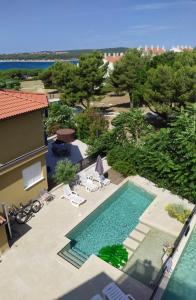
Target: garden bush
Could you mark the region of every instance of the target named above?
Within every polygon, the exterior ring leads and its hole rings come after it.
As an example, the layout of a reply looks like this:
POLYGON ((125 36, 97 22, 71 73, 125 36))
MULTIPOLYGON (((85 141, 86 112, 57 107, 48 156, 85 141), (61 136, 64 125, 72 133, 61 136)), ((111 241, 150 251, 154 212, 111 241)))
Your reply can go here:
POLYGON ((99 112, 94 109, 88 109, 83 112, 78 114, 75 118, 76 123, 77 135, 78 139, 82 140, 88 144, 92 144, 96 138, 97 138, 103 133, 107 131, 108 127, 108 121, 99 112))
POLYGON ((182 223, 185 223, 186 219, 190 216, 191 212, 190 210, 185 208, 183 205, 179 204, 168 204, 165 208, 165 209, 171 217, 176 219, 182 223))
POLYGON ((114 170, 118 171, 120 173, 125 176, 134 175, 136 175, 136 171, 134 167, 131 163, 132 162, 118 161, 117 162, 113 164, 113 166, 114 170))
POLYGON ((49 105, 48 113, 48 117, 45 120, 45 125, 46 131, 49 135, 54 134, 56 133, 56 129, 57 130, 60 128, 75 128, 75 123, 74 118, 73 109, 69 107, 66 105, 58 103, 53 103, 49 105))

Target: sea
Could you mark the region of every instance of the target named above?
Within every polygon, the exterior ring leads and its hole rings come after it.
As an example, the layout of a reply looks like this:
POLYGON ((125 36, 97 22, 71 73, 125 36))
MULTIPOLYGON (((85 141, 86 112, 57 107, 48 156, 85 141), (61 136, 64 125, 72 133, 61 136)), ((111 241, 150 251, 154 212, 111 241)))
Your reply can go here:
MULTIPOLYGON (((39 61, 34 62, 30 61, 3 61, 5 62, 0 61, 0 70, 17 69, 45 69, 49 67, 55 63, 54 61, 39 61)), ((78 62, 77 58, 72 60, 67 60, 64 62, 70 62, 74 64, 77 64, 78 62)))

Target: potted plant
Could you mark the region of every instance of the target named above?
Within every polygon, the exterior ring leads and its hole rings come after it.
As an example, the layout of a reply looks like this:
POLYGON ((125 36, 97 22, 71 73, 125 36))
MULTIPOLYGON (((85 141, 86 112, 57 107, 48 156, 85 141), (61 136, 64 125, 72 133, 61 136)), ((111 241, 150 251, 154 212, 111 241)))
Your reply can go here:
POLYGON ((108 263, 117 268, 119 268, 123 266, 127 263, 128 259, 128 252, 125 247, 121 244, 117 244, 117 245, 108 246, 101 248, 98 254, 98 258, 99 257, 108 263))
POLYGON ((75 179, 78 170, 78 166, 77 165, 73 165, 67 158, 66 160, 62 160, 57 162, 57 164, 55 168, 55 173, 53 177, 56 183, 59 184, 61 183, 68 184, 75 179))

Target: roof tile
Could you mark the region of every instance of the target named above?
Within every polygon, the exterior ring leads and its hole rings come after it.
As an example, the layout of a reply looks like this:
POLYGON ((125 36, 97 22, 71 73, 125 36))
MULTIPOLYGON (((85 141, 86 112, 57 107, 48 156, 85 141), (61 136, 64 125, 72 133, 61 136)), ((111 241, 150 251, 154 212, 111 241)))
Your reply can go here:
POLYGON ((0 90, 0 119, 4 119, 18 115, 45 108, 48 106, 48 100, 46 95, 44 94, 30 93, 18 91, 2 90, 0 90))

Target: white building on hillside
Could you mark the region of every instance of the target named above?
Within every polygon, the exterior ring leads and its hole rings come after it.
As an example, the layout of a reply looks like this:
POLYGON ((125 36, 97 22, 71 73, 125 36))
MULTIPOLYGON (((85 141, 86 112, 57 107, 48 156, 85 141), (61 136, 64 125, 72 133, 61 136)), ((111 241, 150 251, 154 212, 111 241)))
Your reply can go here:
POLYGON ((114 64, 122 59, 122 58, 124 54, 122 53, 115 53, 111 54, 109 53, 105 53, 104 56, 103 62, 106 63, 108 63, 108 69, 107 74, 106 76, 108 77, 110 72, 113 71, 114 67, 114 64))

